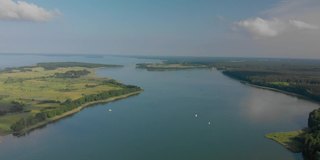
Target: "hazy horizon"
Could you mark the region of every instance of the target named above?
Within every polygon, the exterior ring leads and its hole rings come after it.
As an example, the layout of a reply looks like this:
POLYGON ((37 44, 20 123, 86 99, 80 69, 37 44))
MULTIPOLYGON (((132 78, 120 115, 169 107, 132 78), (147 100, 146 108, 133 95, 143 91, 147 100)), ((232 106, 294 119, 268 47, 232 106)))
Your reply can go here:
POLYGON ((282 58, 320 58, 318 41, 320 41, 320 1, 314 0, 278 0, 262 1, 246 0, 236 3, 230 0, 225 1, 211 0, 192 1, 174 0, 139 0, 135 1, 125 0, 90 1, 86 0, 77 1, 73 0, 68 1, 58 0, 53 1, 27 0, 20 1, 12 0, 0 0, 0 53, 39 54, 96 54, 119 55, 168 56, 220 57, 249 57, 282 58))
POLYGON ((106 54, 100 53, 102 54, 96 53, 0 53, 0 55, 25 55, 44 56, 102 56, 119 57, 123 57, 142 58, 148 58, 155 59, 168 58, 172 57, 173 58, 177 57, 177 58, 181 57, 182 58, 214 58, 228 58, 233 59, 231 58, 238 59, 236 58, 251 59, 287 59, 306 60, 320 60, 320 56, 319 58, 305 57, 307 58, 301 57, 293 57, 267 56, 217 56, 211 55, 213 56, 207 55, 209 56, 203 55, 198 55, 200 56, 194 55, 150 55, 144 54, 146 55, 138 54, 106 54))

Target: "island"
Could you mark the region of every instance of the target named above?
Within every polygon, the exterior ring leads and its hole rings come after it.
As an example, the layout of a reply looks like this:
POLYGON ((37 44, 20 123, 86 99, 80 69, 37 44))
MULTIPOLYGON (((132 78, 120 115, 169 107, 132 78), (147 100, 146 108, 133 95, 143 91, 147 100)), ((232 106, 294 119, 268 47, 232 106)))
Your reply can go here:
POLYGON ((84 108, 97 103, 104 103, 136 95, 142 92, 142 88, 132 85, 126 85, 109 78, 98 77, 95 73, 95 69, 100 68, 104 68, 123 67, 118 65, 97 64, 77 62, 51 62, 47 63, 39 63, 33 66, 6 68, 0 71, 0 134, 3 135, 9 134, 20 135, 24 134, 34 129, 45 125, 49 123, 78 112, 84 108))
POLYGON ((207 65, 192 63, 142 63, 140 64, 136 64, 136 68, 143 69, 145 69, 149 71, 162 71, 179 70, 198 69, 210 69, 211 67, 207 65))

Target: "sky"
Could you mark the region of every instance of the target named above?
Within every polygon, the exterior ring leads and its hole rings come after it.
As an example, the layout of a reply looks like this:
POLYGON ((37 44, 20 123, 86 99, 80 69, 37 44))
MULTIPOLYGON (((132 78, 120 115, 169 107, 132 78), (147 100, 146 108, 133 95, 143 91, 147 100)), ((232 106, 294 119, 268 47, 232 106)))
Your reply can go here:
POLYGON ((320 0, 266 0, 262 1, 254 0, 135 0, 22 0, 0 0, 0 53, 25 53, 48 54, 101 54, 124 55, 191 56, 248 57, 320 58, 320 0))

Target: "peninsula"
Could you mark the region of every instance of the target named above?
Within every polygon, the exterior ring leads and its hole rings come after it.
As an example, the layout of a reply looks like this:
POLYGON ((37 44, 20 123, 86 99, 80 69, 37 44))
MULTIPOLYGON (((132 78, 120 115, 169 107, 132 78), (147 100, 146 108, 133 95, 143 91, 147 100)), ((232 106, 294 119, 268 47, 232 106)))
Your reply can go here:
POLYGON ((123 67, 118 65, 94 64, 90 63, 70 62, 53 62, 49 63, 39 63, 33 66, 29 66, 13 68, 7 68, 0 71, 0 133, 4 135, 12 133, 16 135, 21 135, 33 129, 75 113, 88 106, 98 103, 103 103, 119 99, 138 94, 143 90, 136 86, 123 84, 115 80, 96 76, 95 69, 98 68, 123 67))
POLYGON ((206 65, 191 63, 141 63, 136 65, 136 68, 145 69, 149 71, 162 71, 179 70, 198 69, 207 69, 211 68, 210 66, 206 65))

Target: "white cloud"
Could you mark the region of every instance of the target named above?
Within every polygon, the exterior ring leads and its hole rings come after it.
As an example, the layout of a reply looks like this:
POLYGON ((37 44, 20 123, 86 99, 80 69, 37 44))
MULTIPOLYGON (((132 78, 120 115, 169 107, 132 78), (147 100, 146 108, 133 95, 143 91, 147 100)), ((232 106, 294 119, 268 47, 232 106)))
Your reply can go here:
POLYGON ((259 18, 252 19, 248 19, 243 21, 237 22, 237 25, 244 28, 246 30, 252 34, 256 36, 261 36, 272 37, 276 36, 280 33, 285 29, 285 24, 278 20, 278 19, 267 20, 257 17, 259 18))
POLYGON ((308 29, 312 30, 315 29, 319 29, 319 27, 315 25, 306 23, 302 21, 296 20, 290 20, 290 23, 294 26, 300 29, 308 29))
POLYGON ((31 3, 28 3, 24 1, 4 0, 0 0, 0 20, 15 20, 20 21, 18 20, 27 21, 32 21, 39 22, 48 21, 55 17, 55 16, 59 15, 59 11, 50 11, 31 3))
POLYGON ((277 18, 270 19, 270 20, 257 17, 257 18, 240 21, 236 23, 239 27, 241 27, 250 33, 254 36, 274 37, 279 35, 285 32, 297 31, 302 30, 315 30, 320 28, 316 25, 311 24, 298 20, 281 20, 277 18))
POLYGON ((244 30, 250 33, 255 37, 277 37, 285 33, 286 35, 291 34, 306 33, 302 31, 307 30, 311 32, 318 32, 320 28, 320 0, 282 0, 276 5, 272 8, 261 12, 260 16, 255 18, 250 18, 235 22, 235 26, 244 30), (259 18, 263 16, 265 18, 259 18))

